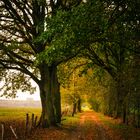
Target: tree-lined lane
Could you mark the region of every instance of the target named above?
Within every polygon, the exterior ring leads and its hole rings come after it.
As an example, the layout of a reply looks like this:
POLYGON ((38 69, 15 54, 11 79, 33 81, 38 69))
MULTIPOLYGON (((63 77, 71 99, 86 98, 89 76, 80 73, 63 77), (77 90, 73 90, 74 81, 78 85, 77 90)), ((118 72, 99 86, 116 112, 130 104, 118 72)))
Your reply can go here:
POLYGON ((35 139, 40 140, 123 140, 121 137, 112 130, 110 129, 102 123, 99 117, 96 112, 91 111, 87 111, 80 114, 80 117, 78 122, 73 123, 66 126, 67 125, 62 125, 62 127, 61 128, 57 128, 45 129, 41 131, 42 130, 37 131, 32 137, 33 138, 29 138, 29 140, 35 139))

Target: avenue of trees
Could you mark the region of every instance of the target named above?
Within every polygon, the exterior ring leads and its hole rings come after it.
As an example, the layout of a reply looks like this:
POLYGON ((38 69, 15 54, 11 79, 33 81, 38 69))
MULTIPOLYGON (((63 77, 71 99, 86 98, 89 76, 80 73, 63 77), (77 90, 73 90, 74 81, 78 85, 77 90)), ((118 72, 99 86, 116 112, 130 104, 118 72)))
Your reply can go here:
MULTIPOLYGON (((42 34, 45 33, 50 34, 51 32, 47 31, 46 26, 47 22, 46 19, 48 16, 53 17, 56 13, 57 9, 60 9, 60 6, 63 9, 67 8, 65 3, 61 1, 56 2, 52 0, 51 1, 39 0, 6 0, 8 1, 2 0, 0 3, 0 58, 1 80, 5 81, 4 90, 5 90, 4 94, 8 94, 10 96, 14 96, 16 90, 19 89, 24 90, 28 90, 32 89, 28 79, 31 78, 38 84, 40 91, 40 95, 42 106, 42 114, 40 120, 40 126, 45 127, 52 125, 56 125, 56 123, 60 123, 61 119, 61 108, 60 99, 59 84, 57 76, 57 65, 63 61, 69 59, 76 54, 68 52, 67 57, 61 55, 54 58, 50 52, 55 49, 51 44, 53 38, 46 38, 42 41, 40 39, 42 34), (38 58, 41 53, 45 51, 45 49, 49 57, 45 60, 39 61, 40 59, 38 58), (52 57, 55 59, 51 61, 52 57)), ((64 51, 68 51, 65 48, 64 51)))
MULTIPOLYGON (((73 110, 75 109, 75 102, 81 101, 80 93, 88 92, 90 90, 90 98, 89 102, 96 104, 95 110, 102 111, 106 114, 115 117, 122 117, 124 123, 128 123, 128 118, 134 117, 134 124, 140 127, 140 71, 139 73, 140 65, 140 35, 139 37, 140 29, 140 8, 139 10, 140 0, 90 0, 84 1, 78 0, 52 0, 48 1, 44 0, 1 0, 0 5, 0 80, 4 82, 3 87, 0 87, 1 92, 6 96, 15 96, 18 89, 25 91, 28 90, 32 92, 35 90, 32 86, 29 79, 33 79, 37 84, 40 90, 40 95, 42 106, 42 112, 39 126, 46 127, 56 125, 61 122, 61 105, 60 88, 69 78, 63 81, 66 75, 63 75, 67 63, 71 61, 74 57, 78 61, 70 63, 73 67, 74 70, 79 69, 79 75, 87 75, 87 82, 89 86, 86 86, 78 89, 78 95, 74 96, 74 91, 72 97, 76 97, 73 102, 74 107, 73 110), (90 75, 88 75, 88 70, 90 70, 90 75), (97 91, 92 93, 93 89, 97 91), (96 82, 98 86, 94 86, 96 82), (81 62, 81 59, 86 61, 81 62)), ((69 67, 68 71, 73 68, 69 67)))

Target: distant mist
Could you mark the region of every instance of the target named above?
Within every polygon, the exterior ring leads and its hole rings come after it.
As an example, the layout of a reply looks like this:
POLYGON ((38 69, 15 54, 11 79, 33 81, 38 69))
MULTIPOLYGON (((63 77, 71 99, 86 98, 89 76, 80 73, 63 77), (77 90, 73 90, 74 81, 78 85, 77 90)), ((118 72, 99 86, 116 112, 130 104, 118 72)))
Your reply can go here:
POLYGON ((37 108, 41 108, 41 102, 40 101, 36 101, 31 98, 30 98, 26 100, 0 100, 0 107, 10 107, 8 108, 13 107, 30 107, 37 108))

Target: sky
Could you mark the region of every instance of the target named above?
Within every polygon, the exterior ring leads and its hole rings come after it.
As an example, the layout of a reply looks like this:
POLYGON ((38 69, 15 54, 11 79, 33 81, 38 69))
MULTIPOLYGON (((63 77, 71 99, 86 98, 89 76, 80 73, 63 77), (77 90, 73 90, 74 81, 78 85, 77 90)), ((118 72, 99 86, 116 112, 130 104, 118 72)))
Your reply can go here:
MULTIPOLYGON (((32 95, 28 92, 19 92, 17 93, 17 97, 13 99, 16 100, 25 100, 31 98, 35 100, 40 100, 39 91, 38 90, 33 94, 32 95)), ((7 99, 4 97, 0 97, 0 99, 7 99)), ((8 100, 10 99, 11 100, 9 97, 8 100)))
POLYGON ((35 92, 34 94, 30 95, 28 92, 24 93, 20 92, 22 93, 17 93, 18 98, 17 96, 16 100, 25 100, 29 98, 33 98, 35 100, 40 100, 39 93, 40 92, 35 92))
POLYGON ((36 92, 34 94, 30 94, 30 92, 23 92, 25 93, 21 92, 17 93, 18 98, 15 99, 20 100, 26 100, 28 98, 33 98, 35 100, 40 100, 39 91, 39 89, 36 83, 32 80, 31 79, 31 83, 33 87, 36 87, 36 92))
MULTIPOLYGON (((16 100, 25 100, 31 98, 35 100, 40 100, 39 92, 40 91, 36 92, 33 94, 32 95, 28 92, 19 92, 17 93, 17 97, 13 99, 16 100)), ((4 97, 0 97, 0 99, 7 99, 4 97)), ((9 97, 8 100, 11 100, 9 97)))

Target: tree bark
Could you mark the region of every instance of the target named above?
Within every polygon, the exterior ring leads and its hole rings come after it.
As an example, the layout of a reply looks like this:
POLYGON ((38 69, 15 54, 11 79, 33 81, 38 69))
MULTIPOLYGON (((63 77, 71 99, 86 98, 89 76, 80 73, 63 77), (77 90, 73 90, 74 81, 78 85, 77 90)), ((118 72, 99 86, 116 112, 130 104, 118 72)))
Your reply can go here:
POLYGON ((42 111, 40 120, 40 124, 38 124, 44 128, 48 127, 54 125, 52 126, 56 125, 55 117, 54 112, 52 100, 51 93, 47 88, 49 88, 49 85, 44 83, 40 88, 40 94, 42 107, 42 111))
POLYGON ((140 128, 140 102, 139 104, 140 101, 138 99, 137 106, 137 111, 138 109, 137 114, 137 127, 140 128))
POLYGON ((40 126, 44 128, 46 128, 50 126, 56 126, 56 122, 54 112, 53 106, 51 98, 50 93, 44 92, 42 89, 40 92, 41 94, 41 98, 42 110, 39 126, 40 126))
POLYGON ((116 97, 115 110, 114 118, 116 118, 121 117, 122 109, 123 101, 122 97, 123 99, 122 94, 122 90, 121 86, 122 82, 121 84, 122 80, 121 77, 121 73, 119 70, 118 73, 115 79, 114 77, 115 82, 116 80, 116 91, 117 89, 116 93, 116 97))
POLYGON ((76 112, 77 103, 75 101, 73 104, 73 110, 72 115, 73 117, 76 112))
POLYGON ((49 69, 51 76, 51 86, 52 98, 54 110, 56 122, 59 123, 61 122, 61 101, 60 90, 60 86, 57 75, 57 66, 56 65, 52 65, 49 69))
POLYGON ((125 103, 124 102, 123 109, 123 123, 126 123, 127 114, 126 107, 125 103))
POLYGON ((77 102, 77 106, 78 112, 81 112, 81 98, 79 97, 77 102))
POLYGON ((40 69, 41 77, 41 81, 39 86, 40 90, 40 94, 42 107, 42 112, 40 120, 40 124, 39 125, 43 127, 43 128, 51 126, 56 126, 58 122, 59 124, 61 121, 61 112, 60 97, 59 86, 57 75, 57 71, 56 66, 48 66, 45 62, 41 64, 40 69))
MULTIPOLYGON (((115 110, 114 111, 115 113, 114 113, 114 118, 118 118, 120 116, 120 104, 119 104, 120 97, 119 96, 120 96, 120 87, 117 85, 116 101, 115 102, 117 102, 115 103, 115 110)), ((118 84, 118 83, 117 83, 118 84)))

